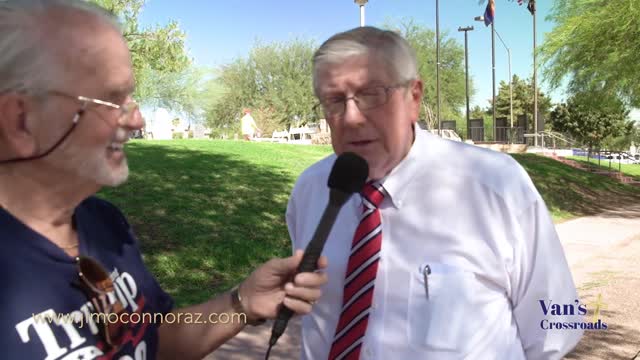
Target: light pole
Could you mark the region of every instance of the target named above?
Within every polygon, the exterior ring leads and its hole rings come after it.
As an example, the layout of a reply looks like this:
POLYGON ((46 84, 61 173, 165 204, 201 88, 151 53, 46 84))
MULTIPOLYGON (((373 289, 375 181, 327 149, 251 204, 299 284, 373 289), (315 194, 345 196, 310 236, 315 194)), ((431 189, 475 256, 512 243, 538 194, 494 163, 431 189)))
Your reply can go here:
POLYGON ((466 89, 466 108, 467 130, 467 139, 471 139, 470 128, 470 121, 469 98, 469 89, 468 66, 468 44, 467 35, 468 31, 474 30, 473 25, 468 27, 459 27, 458 31, 463 31, 465 36, 465 67, 466 89))
POLYGON ((538 145, 538 107, 537 84, 537 79, 536 56, 536 17, 535 0, 530 0, 528 7, 532 13, 533 19, 533 77, 534 99, 534 130, 535 134, 534 139, 534 146, 537 147, 538 145))
POLYGON ((436 0, 436 82, 437 102, 436 106, 437 110, 438 132, 438 136, 441 136, 441 113, 440 106, 441 108, 440 95, 440 78, 439 74, 440 62, 439 26, 439 0, 436 0))
MULTIPOLYGON (((495 110, 496 106, 495 101, 495 37, 494 22, 496 21, 491 21, 492 41, 492 107, 493 129, 493 135, 494 143, 496 140, 496 114, 495 110)), ((473 19, 484 23, 484 16, 477 16, 473 19)))
POLYGON ((508 56, 509 70, 509 77, 510 99, 510 112, 511 124, 511 128, 513 128, 513 108, 512 85, 511 64, 510 48, 507 46, 497 31, 495 31, 495 32, 499 39, 500 40, 507 51, 508 56))
POLYGON ((367 0, 354 0, 354 4, 355 2, 358 6, 359 4, 360 12, 360 25, 361 27, 365 26, 365 4, 369 1, 367 0))

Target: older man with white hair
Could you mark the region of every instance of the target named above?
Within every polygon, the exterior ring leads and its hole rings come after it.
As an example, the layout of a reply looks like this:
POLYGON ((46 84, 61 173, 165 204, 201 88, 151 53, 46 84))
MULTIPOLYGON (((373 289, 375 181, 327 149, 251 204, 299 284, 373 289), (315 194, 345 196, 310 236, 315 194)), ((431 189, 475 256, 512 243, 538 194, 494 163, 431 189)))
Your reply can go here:
MULTIPOLYGON (((144 265, 136 240, 126 219, 116 207, 92 196, 103 186, 116 186, 126 181, 129 169, 123 148, 129 132, 143 127, 143 121, 132 97, 134 82, 130 53, 116 22, 104 10, 79 0, 0 0, 0 240, 3 246, 0 262, 3 313, 0 322, 0 348, 5 359, 90 359, 98 357, 125 359, 200 359, 240 331, 247 323, 258 324, 265 318, 274 318, 281 303, 298 313, 309 313, 312 303, 320 297, 320 288, 326 281, 326 275, 319 273, 300 274, 290 281, 301 258, 301 253, 285 259, 274 259, 261 266, 236 288, 207 302, 184 309, 174 309, 171 297, 163 291, 144 265), (210 314, 219 314, 219 322, 205 324, 210 314)), ((326 267, 326 258, 321 258, 319 266, 326 267)))
POLYGON ((324 116, 330 128, 334 153, 310 166, 297 181, 287 208, 287 222, 295 247, 305 246, 318 220, 329 192, 324 183, 337 156, 349 151, 360 155, 369 164, 369 180, 359 196, 352 197, 345 205, 324 247, 324 252, 332 261, 328 268, 329 284, 311 313, 302 322, 302 359, 329 359, 334 360, 381 359, 560 359, 574 347, 584 333, 580 326, 585 305, 579 303, 570 271, 545 203, 524 169, 508 155, 440 138, 417 127, 423 94, 423 81, 419 76, 415 50, 396 32, 370 27, 360 27, 333 35, 318 48, 313 59, 313 82, 319 116, 324 116))

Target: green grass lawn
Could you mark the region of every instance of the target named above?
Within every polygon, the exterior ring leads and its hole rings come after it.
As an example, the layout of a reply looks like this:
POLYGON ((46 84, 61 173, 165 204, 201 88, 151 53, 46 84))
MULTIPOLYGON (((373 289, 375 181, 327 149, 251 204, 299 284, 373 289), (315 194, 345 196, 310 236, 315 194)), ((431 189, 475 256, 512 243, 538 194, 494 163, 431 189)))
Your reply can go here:
POLYGON ((289 256, 290 242, 284 216, 289 193, 298 175, 309 165, 331 153, 329 146, 300 146, 283 144, 249 143, 235 141, 177 140, 173 141, 132 141, 126 146, 131 173, 128 183, 120 187, 105 189, 99 194, 120 207, 131 223, 142 244, 145 260, 166 290, 176 297, 178 306, 202 301, 233 286, 259 264, 275 256, 289 256))
POLYGON ((525 169, 531 177, 536 187, 544 199, 555 221, 558 222, 578 216, 596 214, 609 209, 613 209, 634 202, 640 201, 640 187, 635 187, 621 183, 608 177, 573 168, 550 158, 540 156, 533 154, 514 154, 513 156, 525 169))
MULTIPOLYGON (((174 296, 179 306, 200 302, 235 285, 258 265, 273 257, 289 256, 291 250, 284 215, 289 194, 296 179, 305 168, 333 152, 329 146, 307 146, 233 141, 178 140, 174 141, 132 141, 126 146, 132 175, 122 187, 105 189, 99 195, 117 205, 127 216, 141 242, 145 261, 167 291, 174 296)), ((553 160, 533 155, 516 155, 515 157, 531 175, 537 187, 545 199, 555 220, 599 212, 604 204, 603 200, 640 198, 640 190, 616 183, 604 177, 576 170, 553 160)))
MULTIPOLYGON (((614 171, 620 171, 626 175, 633 177, 638 180, 640 180, 640 164, 619 164, 612 161, 610 165, 609 160, 604 160, 600 159, 600 167, 607 170, 610 168, 614 171)), ((568 158, 587 164, 589 163, 593 165, 598 166, 598 160, 591 157, 587 163, 587 157, 575 156, 568 157, 568 158)))

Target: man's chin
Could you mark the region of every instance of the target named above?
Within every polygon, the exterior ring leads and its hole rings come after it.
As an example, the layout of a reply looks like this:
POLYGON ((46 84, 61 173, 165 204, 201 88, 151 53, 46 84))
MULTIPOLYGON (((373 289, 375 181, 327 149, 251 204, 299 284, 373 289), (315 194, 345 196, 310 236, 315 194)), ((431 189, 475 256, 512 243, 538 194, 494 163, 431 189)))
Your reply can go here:
POLYGON ((129 174, 129 170, 128 166, 125 162, 116 169, 110 169, 101 176, 96 179, 98 184, 102 186, 111 187, 115 187, 119 186, 123 184, 128 180, 129 174))
POLYGON ((121 178, 117 179, 116 180, 104 185, 104 186, 111 187, 117 187, 122 185, 125 184, 128 178, 126 176, 125 178, 121 178))

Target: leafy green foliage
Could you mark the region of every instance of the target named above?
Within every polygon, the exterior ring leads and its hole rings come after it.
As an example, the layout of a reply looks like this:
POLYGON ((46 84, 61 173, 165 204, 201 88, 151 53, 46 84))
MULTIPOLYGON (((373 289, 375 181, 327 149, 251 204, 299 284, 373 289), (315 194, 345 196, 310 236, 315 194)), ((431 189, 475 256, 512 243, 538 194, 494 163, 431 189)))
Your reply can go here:
MULTIPOLYGON (((256 44, 247 58, 239 58, 221 68, 216 81, 222 89, 220 97, 207 111, 207 121, 211 127, 229 126, 240 119, 242 107, 250 107, 256 114, 255 119, 258 125, 266 134, 273 130, 286 128, 296 123, 302 124, 317 121, 317 116, 311 111, 317 101, 312 90, 312 57, 317 47, 313 42, 297 39, 284 43, 256 44)), ((441 119, 460 119, 464 116, 460 110, 465 103, 464 48, 458 42, 444 34, 441 38, 441 119)), ((419 72, 425 86, 424 105, 421 118, 434 120, 436 97, 435 64, 435 32, 420 26, 411 21, 406 21, 396 25, 388 24, 384 27, 397 31, 406 38, 416 51, 419 65, 419 72)))
POLYGON ((312 109, 316 101, 312 91, 312 57, 315 50, 315 45, 311 41, 296 39, 286 42, 276 42, 267 44, 257 43, 250 52, 248 58, 238 58, 221 68, 216 81, 219 91, 219 97, 207 110, 207 122, 212 127, 228 126, 239 120, 243 108, 251 108, 256 114, 255 119, 258 126, 265 132, 287 128, 299 118, 301 123, 316 121, 312 109))
MULTIPOLYGON (((533 127, 534 100, 533 95, 533 80, 526 81, 514 75, 512 79, 513 97, 513 107, 514 127, 516 123, 518 115, 526 114, 529 120, 530 127, 533 127)), ((510 103, 509 84, 501 80, 496 97, 496 117, 506 117, 510 120, 510 103)), ((551 99, 538 88, 538 112, 547 119, 550 113, 551 107, 551 99)), ((491 114, 490 106, 487 111, 491 114)))
POLYGON ((90 0, 116 15, 120 21, 124 37, 130 48, 136 82, 136 91, 134 96, 138 102, 145 105, 164 106, 173 110, 190 114, 195 114, 201 103, 195 94, 200 93, 198 77, 194 76, 195 70, 191 68, 192 64, 185 48, 186 33, 180 29, 177 22, 172 21, 165 25, 157 25, 151 28, 143 28, 139 25, 138 18, 146 0, 90 0))
MULTIPOLYGON (((607 149, 614 151, 628 151, 631 145, 634 144, 637 146, 640 145, 640 124, 636 123, 634 127, 630 129, 629 133, 623 133, 622 135, 614 137, 612 136, 608 138, 604 139, 602 146, 607 149)), ((640 170, 640 166, 637 166, 639 172, 640 170)))
POLYGON ((628 112, 621 100, 603 94, 584 93, 576 95, 569 99, 567 103, 559 104, 551 113, 552 130, 566 133, 580 141, 591 149, 599 147, 605 138, 631 135, 634 129, 634 123, 628 120, 628 112), (596 98, 600 100, 596 102, 592 100, 596 98))
POLYGON ((542 60, 546 65, 544 75, 553 87, 559 87, 564 79, 568 80, 568 90, 575 94, 586 90, 595 91, 603 91, 620 94, 631 106, 640 106, 640 62, 637 57, 640 52, 640 26, 638 22, 640 15, 640 4, 636 1, 557 0, 549 18, 557 24, 545 37, 545 41, 540 50, 542 60))
POLYGON ((476 106, 470 109, 470 119, 474 119, 483 118, 483 116, 485 112, 480 106, 476 105, 476 106))
MULTIPOLYGON (((444 32, 440 34, 440 87, 441 107, 440 111, 442 120, 459 120, 465 118, 464 112, 460 111, 466 104, 465 85, 464 46, 444 32)), ((386 28, 398 31, 411 45, 415 49, 419 68, 419 73, 424 85, 423 101, 425 105, 420 115, 421 119, 427 119, 432 127, 438 127, 435 123, 437 95, 436 90, 436 36, 435 31, 416 24, 413 20, 406 20, 395 24, 385 24, 386 28)), ((470 79, 469 92, 471 98, 474 94, 473 81, 470 79)))

